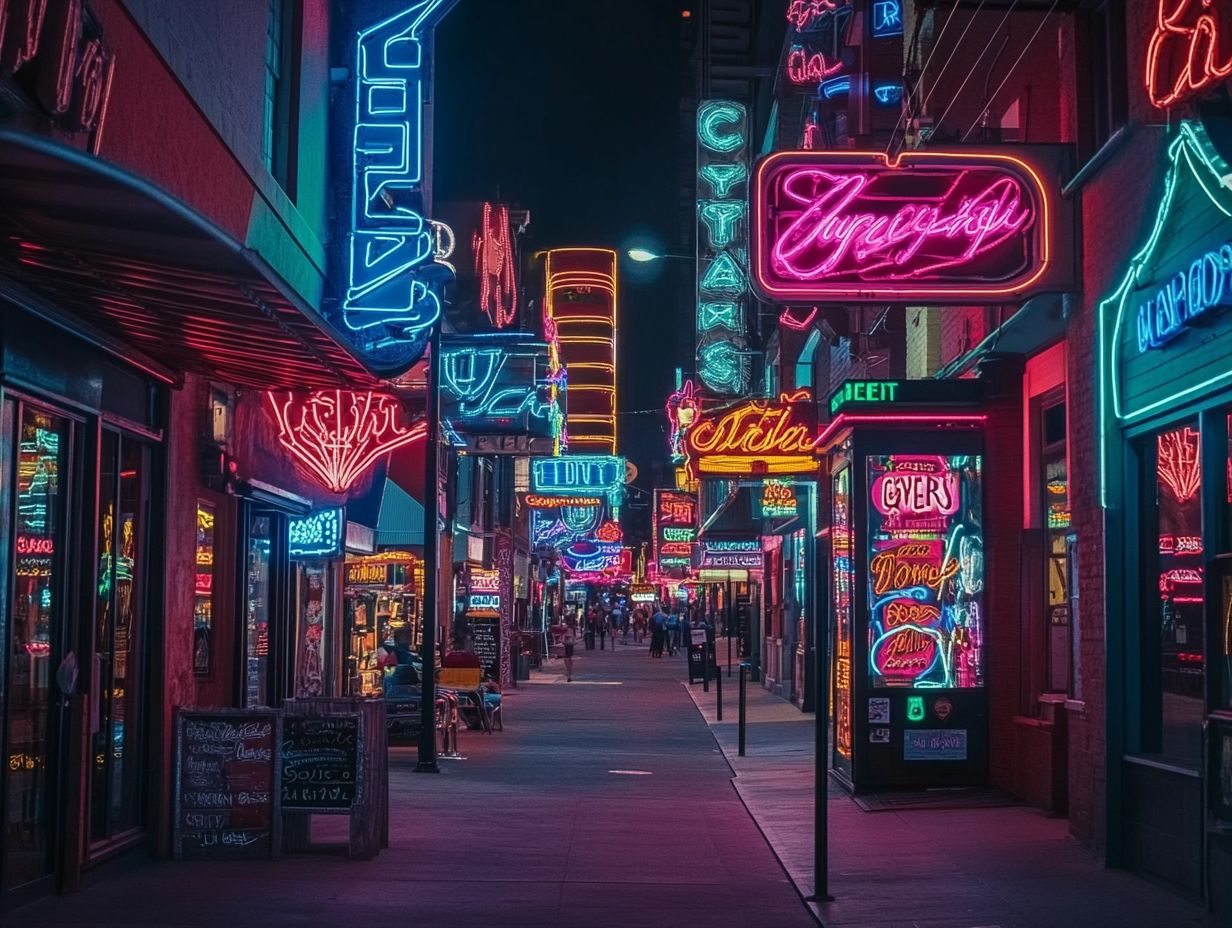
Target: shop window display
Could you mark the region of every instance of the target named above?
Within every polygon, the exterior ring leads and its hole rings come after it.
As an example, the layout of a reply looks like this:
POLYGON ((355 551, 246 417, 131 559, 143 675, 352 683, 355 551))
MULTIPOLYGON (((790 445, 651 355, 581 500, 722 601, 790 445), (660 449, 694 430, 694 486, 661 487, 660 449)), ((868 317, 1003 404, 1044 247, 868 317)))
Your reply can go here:
POLYGON ((1158 706, 1148 707, 1143 749, 1180 761, 1196 764, 1200 756, 1202 719, 1204 714, 1204 578, 1203 557, 1205 546, 1201 501, 1202 473, 1200 453, 1200 433, 1196 419, 1156 434, 1154 441, 1155 474, 1153 500, 1157 509, 1156 594, 1158 639, 1158 706), (1158 719, 1157 729, 1151 720, 1158 719))

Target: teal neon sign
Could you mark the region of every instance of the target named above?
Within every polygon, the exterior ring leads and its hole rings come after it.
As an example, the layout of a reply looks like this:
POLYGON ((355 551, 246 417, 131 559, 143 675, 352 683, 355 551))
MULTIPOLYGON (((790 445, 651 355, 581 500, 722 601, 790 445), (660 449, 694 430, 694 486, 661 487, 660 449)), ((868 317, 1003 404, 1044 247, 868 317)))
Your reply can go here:
POLYGON ((899 385, 898 381, 848 381, 830 398, 830 411, 832 416, 846 405, 856 403, 892 403, 896 401, 899 385))

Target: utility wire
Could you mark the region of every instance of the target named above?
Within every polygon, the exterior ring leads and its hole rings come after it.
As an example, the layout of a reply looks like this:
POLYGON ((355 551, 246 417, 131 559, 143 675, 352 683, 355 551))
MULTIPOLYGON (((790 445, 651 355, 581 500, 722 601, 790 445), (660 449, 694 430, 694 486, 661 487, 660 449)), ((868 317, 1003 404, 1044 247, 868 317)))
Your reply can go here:
MULTIPOLYGON (((1039 24, 1015 61, 1007 71, 1005 76, 992 94, 987 97, 985 111, 1003 88, 1032 45, 1048 19, 1052 16, 1058 4, 1058 0, 1054 0, 1048 12, 1041 19, 1039 24)), ((961 141, 965 142, 985 114, 983 110, 965 134, 961 137, 961 141)))
MULTIPOLYGON (((971 68, 965 78, 951 97, 949 104, 931 128, 931 137, 935 137, 939 127, 960 97, 967 84, 977 69, 984 56, 993 47, 990 39, 973 63, 971 68)), ((1018 4, 1018 0, 1013 0, 999 24, 992 34, 994 37, 999 33, 1018 4)))
MULTIPOLYGON (((934 40, 924 64, 908 96, 908 100, 914 99, 922 84, 929 65, 939 46, 958 7, 956 2, 950 9, 949 15, 943 24, 940 32, 934 40)), ((907 114, 907 108, 903 107, 900 111, 896 124, 892 131, 887 145, 886 154, 889 155, 899 128, 907 114)), ((916 36, 918 42, 918 30, 916 36)))

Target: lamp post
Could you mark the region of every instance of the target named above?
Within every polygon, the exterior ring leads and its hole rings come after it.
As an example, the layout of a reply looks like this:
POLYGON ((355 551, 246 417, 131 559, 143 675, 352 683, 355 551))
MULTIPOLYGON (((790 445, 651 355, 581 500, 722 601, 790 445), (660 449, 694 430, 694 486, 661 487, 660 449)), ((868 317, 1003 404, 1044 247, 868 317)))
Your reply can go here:
POLYGON ((439 409, 441 326, 436 324, 430 337, 430 364, 427 387, 427 433, 425 447, 426 511, 424 521, 424 613, 421 652, 422 667, 421 682, 421 725, 418 744, 418 760, 415 770, 420 773, 438 773, 435 726, 435 657, 439 599, 438 591, 439 545, 438 519, 440 510, 439 489, 439 409))
POLYGON ((695 256, 670 253, 658 253, 642 247, 636 247, 626 250, 625 254, 631 260, 640 263, 646 263, 658 260, 670 259, 691 261, 695 260, 695 256))

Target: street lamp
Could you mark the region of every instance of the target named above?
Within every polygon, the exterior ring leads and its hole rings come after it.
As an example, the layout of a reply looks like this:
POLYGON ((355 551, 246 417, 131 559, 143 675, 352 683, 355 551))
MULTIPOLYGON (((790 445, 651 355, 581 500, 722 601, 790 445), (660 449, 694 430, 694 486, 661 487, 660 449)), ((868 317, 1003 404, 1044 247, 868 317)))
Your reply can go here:
POLYGON ((647 263, 653 261, 665 259, 694 260, 694 257, 685 255, 664 253, 657 253, 645 248, 635 247, 627 250, 626 254, 629 259, 639 263, 647 263))

